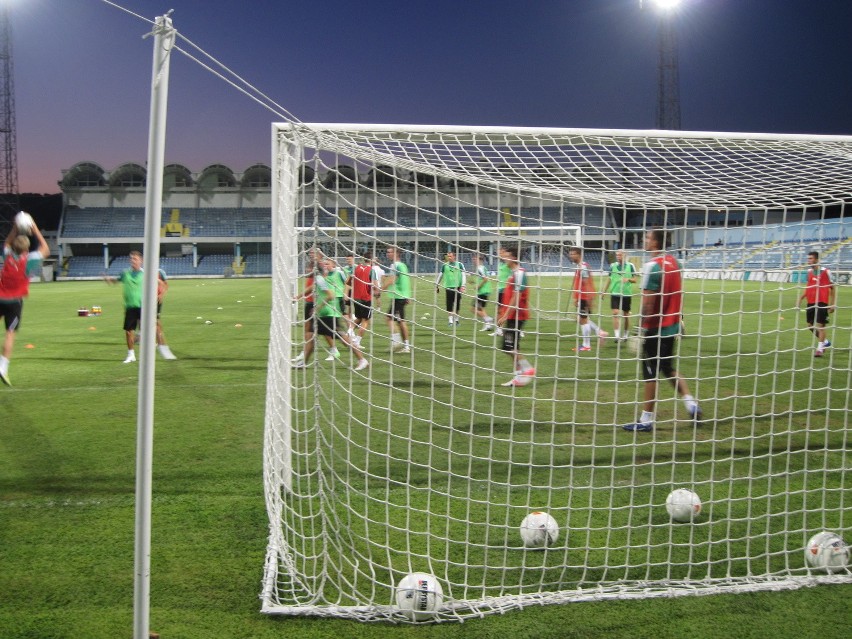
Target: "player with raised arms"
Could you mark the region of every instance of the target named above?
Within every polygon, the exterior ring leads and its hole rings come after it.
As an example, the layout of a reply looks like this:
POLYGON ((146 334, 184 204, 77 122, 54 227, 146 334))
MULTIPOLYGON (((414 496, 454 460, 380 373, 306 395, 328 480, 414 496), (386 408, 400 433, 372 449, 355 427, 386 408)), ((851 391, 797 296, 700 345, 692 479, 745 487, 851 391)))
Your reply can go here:
POLYGON ((17 215, 10 232, 4 244, 4 260, 0 277, 0 313, 4 318, 6 329, 0 361, 0 379, 5 384, 11 386, 9 374, 9 366, 16 334, 20 326, 23 306, 23 299, 29 295, 29 279, 41 266, 43 259, 50 254, 49 247, 35 222, 29 214, 22 212, 17 215), (38 243, 38 248, 30 252, 30 238, 24 231, 34 236, 38 243))

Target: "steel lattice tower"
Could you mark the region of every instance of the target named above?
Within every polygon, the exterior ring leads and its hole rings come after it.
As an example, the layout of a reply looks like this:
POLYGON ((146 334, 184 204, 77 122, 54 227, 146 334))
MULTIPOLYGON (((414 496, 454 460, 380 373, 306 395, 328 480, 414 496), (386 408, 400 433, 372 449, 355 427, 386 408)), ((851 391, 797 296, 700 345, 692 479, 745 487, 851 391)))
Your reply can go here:
POLYGON ((19 201, 14 88, 11 25, 8 6, 1 6, 0 11, 0 219, 11 220, 18 208, 19 201))
POLYGON ((658 93, 657 116, 656 125, 658 129, 671 130, 681 130, 681 113, 679 89, 678 50, 677 35, 675 25, 675 16, 673 11, 665 11, 660 14, 659 29, 658 93))

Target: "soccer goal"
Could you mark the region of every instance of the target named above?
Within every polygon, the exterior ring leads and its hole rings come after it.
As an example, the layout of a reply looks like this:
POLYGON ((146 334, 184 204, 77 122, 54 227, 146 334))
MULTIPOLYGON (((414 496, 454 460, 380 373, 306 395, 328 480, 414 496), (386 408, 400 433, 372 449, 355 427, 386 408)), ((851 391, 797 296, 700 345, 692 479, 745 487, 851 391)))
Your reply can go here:
POLYGON ((264 479, 270 530, 262 595, 263 612, 405 622, 461 620, 528 606, 588 600, 778 589, 852 581, 848 563, 852 526, 850 490, 850 291, 839 280, 852 269, 851 227, 852 139, 848 137, 287 123, 273 126, 273 305, 268 367, 264 479), (646 397, 639 348, 640 280, 633 284, 631 313, 614 316, 609 293, 611 265, 619 252, 642 278, 647 230, 665 229, 668 253, 679 260, 684 298, 675 367, 703 412, 701 421, 662 375, 657 386, 654 426, 643 433, 622 428, 637 421, 646 397), (404 270, 390 270, 389 255, 406 266, 411 287, 404 307, 407 344, 400 348, 401 323, 388 320, 390 289, 378 298, 359 347, 370 367, 355 371, 357 358, 338 340, 336 352, 306 329, 300 296, 307 281, 320 276, 319 257, 330 258, 343 269, 372 257, 399 281, 404 270), (507 287, 504 264, 513 257, 523 270, 529 313, 515 346, 535 372, 514 385, 516 360, 493 326, 498 290, 507 287), (814 250, 836 281, 825 336, 809 331, 802 295, 808 282, 808 254, 814 250), (440 274, 451 253, 467 277, 455 312, 440 274), (579 276, 592 284, 588 314, 579 318, 574 294, 579 276), (291 365, 313 339, 314 355, 291 365), (421 585, 423 609, 407 597, 421 585))

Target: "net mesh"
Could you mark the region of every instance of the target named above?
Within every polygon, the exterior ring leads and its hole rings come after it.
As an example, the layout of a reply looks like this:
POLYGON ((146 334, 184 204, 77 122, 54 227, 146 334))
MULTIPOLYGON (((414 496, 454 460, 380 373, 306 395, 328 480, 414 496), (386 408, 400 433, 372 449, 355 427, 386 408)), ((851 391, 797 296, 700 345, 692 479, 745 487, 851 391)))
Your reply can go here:
POLYGON ((801 586, 821 582, 851 581, 848 568, 832 573, 807 567, 804 551, 807 540, 822 529, 850 538, 849 457, 850 318, 843 288, 852 264, 847 222, 852 176, 852 142, 849 138, 613 132, 297 125, 276 128, 273 303, 265 436, 265 481, 270 534, 262 600, 265 612, 408 621, 395 602, 395 585, 409 572, 432 573, 443 587, 443 601, 431 620, 457 620, 534 604, 801 586), (612 317, 608 274, 617 248, 638 272, 646 261, 644 232, 665 226, 684 275, 683 331, 678 340, 677 368, 704 413, 697 428, 687 403, 661 379, 652 432, 627 432, 621 426, 638 420, 645 386, 632 339, 638 324, 640 294, 636 283, 629 322, 612 317), (300 298, 306 279, 325 276, 315 263, 320 255, 332 257, 331 271, 370 252, 388 273, 387 247, 398 249, 411 274, 411 301, 405 308, 408 345, 392 340, 400 325, 387 319, 387 291, 380 297, 356 352, 336 339, 337 356, 323 337, 308 335, 300 298), (490 325, 500 282, 500 255, 513 248, 527 276, 531 314, 517 348, 536 370, 526 386, 509 386, 516 363, 490 325), (833 273, 837 294, 822 358, 814 358, 817 342, 800 307, 809 250, 833 273), (559 538, 544 548, 525 547, 518 525, 531 511, 547 511, 558 523, 559 538), (689 488, 702 499, 702 511, 691 523, 673 522, 665 507, 666 497, 675 488, 689 488), (573 292, 578 268, 595 287, 586 330, 579 319, 573 292), (441 272, 451 251, 467 275, 457 310, 441 272), (482 315, 474 312, 482 285, 491 287, 482 315), (303 367, 290 365, 310 342, 314 350, 303 367), (577 265, 570 248, 583 248, 577 265), (369 368, 355 371, 362 354, 369 368))

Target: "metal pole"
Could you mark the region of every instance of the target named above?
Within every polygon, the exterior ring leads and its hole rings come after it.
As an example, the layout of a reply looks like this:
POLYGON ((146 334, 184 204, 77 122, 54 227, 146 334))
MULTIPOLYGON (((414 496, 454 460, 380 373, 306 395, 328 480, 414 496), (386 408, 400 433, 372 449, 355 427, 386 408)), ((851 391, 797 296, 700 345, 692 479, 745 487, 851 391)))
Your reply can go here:
POLYGON ((174 44, 175 34, 169 13, 155 20, 151 105, 150 109, 143 270, 145 274, 142 307, 142 339, 140 343, 140 367, 138 387, 135 545, 134 584, 134 639, 149 639, 152 472, 156 316, 160 228, 170 53, 174 44))
POLYGON ((658 96, 657 115, 657 128, 661 130, 681 130, 681 113, 679 83, 679 62, 677 32, 675 23, 676 17, 672 10, 661 11, 659 26, 658 96))

